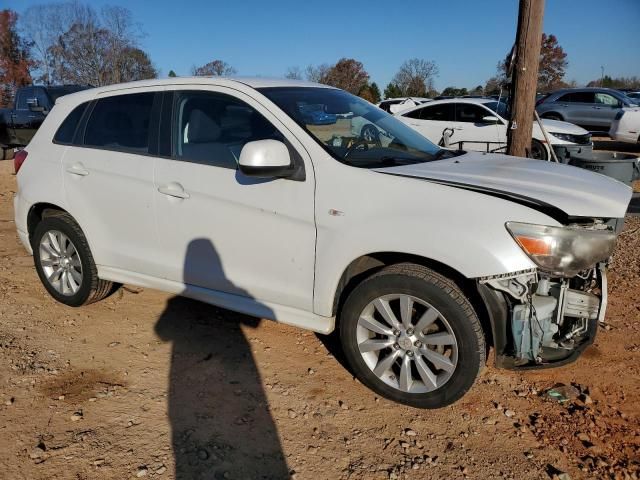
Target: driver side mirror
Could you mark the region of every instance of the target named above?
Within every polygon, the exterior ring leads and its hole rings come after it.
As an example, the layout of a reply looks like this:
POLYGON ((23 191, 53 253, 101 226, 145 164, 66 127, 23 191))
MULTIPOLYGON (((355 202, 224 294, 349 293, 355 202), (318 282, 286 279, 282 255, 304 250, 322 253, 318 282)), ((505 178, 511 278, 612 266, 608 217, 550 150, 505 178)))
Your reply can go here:
POLYGON ((487 115, 482 118, 482 123, 489 124, 496 124, 500 123, 500 119, 497 117, 493 115, 487 115))
POLYGON ((275 140, 268 139, 249 142, 245 144, 241 151, 239 161, 239 170, 247 176, 263 178, 281 178, 291 176, 295 171, 289 151, 286 145, 282 142, 275 140))
POLYGON ((30 111, 35 112, 44 112, 44 107, 39 105, 38 99, 36 98, 31 98, 27 99, 27 105, 30 111))

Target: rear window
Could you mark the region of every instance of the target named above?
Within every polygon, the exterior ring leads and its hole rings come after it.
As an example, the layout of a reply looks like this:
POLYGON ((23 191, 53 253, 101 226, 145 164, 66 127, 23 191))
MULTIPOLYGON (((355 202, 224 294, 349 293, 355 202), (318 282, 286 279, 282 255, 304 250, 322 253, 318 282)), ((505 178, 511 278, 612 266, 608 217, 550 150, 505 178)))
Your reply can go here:
POLYGON ((69 144, 73 143, 74 137, 79 123, 86 108, 89 103, 83 103, 75 108, 64 120, 54 136, 54 142, 62 144, 69 144))
POLYGON ((149 128, 154 97, 153 92, 135 94, 119 95, 98 100, 87 123, 84 138, 84 146, 103 147, 109 149, 127 151, 134 153, 148 153, 149 145, 149 128))

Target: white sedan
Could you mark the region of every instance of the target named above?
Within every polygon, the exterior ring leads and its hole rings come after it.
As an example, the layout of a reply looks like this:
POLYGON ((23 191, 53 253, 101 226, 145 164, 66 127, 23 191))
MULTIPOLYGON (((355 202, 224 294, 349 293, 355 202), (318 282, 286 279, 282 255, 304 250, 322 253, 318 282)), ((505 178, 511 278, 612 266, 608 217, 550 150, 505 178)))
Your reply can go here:
MULTIPOLYGON (((442 145, 445 131, 450 134, 449 145, 453 148, 504 153, 506 147, 508 122, 508 108, 506 104, 490 98, 456 98, 430 102, 428 105, 421 105, 395 114, 396 117, 416 130, 433 142, 442 145)), ((543 119, 543 124, 548 133, 551 146, 564 159, 570 155, 587 153, 592 150, 591 134, 580 127, 566 122, 543 119)), ((550 158, 550 149, 538 124, 534 121, 532 145, 529 157, 546 160, 550 158)))
POLYGON ((640 143, 640 108, 636 107, 631 107, 629 108, 623 108, 619 111, 611 125, 609 134, 612 139, 617 141, 631 143, 640 143))

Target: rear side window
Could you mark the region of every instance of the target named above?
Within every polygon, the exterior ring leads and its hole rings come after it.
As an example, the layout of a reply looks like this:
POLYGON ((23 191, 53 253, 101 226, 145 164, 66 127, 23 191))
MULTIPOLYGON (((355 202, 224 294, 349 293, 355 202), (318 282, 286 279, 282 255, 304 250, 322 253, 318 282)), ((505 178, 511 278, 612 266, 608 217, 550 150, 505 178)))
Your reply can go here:
POLYGON ((129 151, 133 153, 148 153, 149 147, 149 129, 154 96, 153 92, 135 94, 119 95, 98 100, 86 125, 83 145, 125 151, 129 151))
POLYGON ((256 110, 238 99, 227 95, 207 92, 187 91, 176 95, 173 125, 174 151, 173 156, 183 160, 236 170, 242 146, 251 141, 269 139, 284 140, 282 134, 256 110))
MULTIPOLYGON (((442 103, 444 104, 433 105, 425 107, 419 110, 421 112, 419 118, 424 120, 441 121, 454 121, 455 116, 454 111, 454 103, 442 103)), ((417 118, 419 117, 411 117, 413 118, 417 118)))
POLYGON ((564 95, 558 98, 557 102, 585 103, 594 103, 594 92, 572 92, 564 95))
POLYGON ((54 136, 54 142, 62 144, 72 144, 78 126, 86 108, 89 103, 83 103, 75 108, 64 120, 54 136))

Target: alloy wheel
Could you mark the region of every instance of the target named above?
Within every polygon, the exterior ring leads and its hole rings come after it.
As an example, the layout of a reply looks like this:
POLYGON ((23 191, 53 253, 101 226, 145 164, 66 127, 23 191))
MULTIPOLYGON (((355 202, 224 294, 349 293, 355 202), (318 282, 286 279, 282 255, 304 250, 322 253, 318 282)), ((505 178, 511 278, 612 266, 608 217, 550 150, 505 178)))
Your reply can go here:
POLYGON ((68 236, 57 230, 49 230, 41 237, 39 248, 40 265, 49 284, 59 293, 66 296, 71 296, 77 293, 81 286, 83 278, 82 263, 78 252, 75 246, 68 236))

